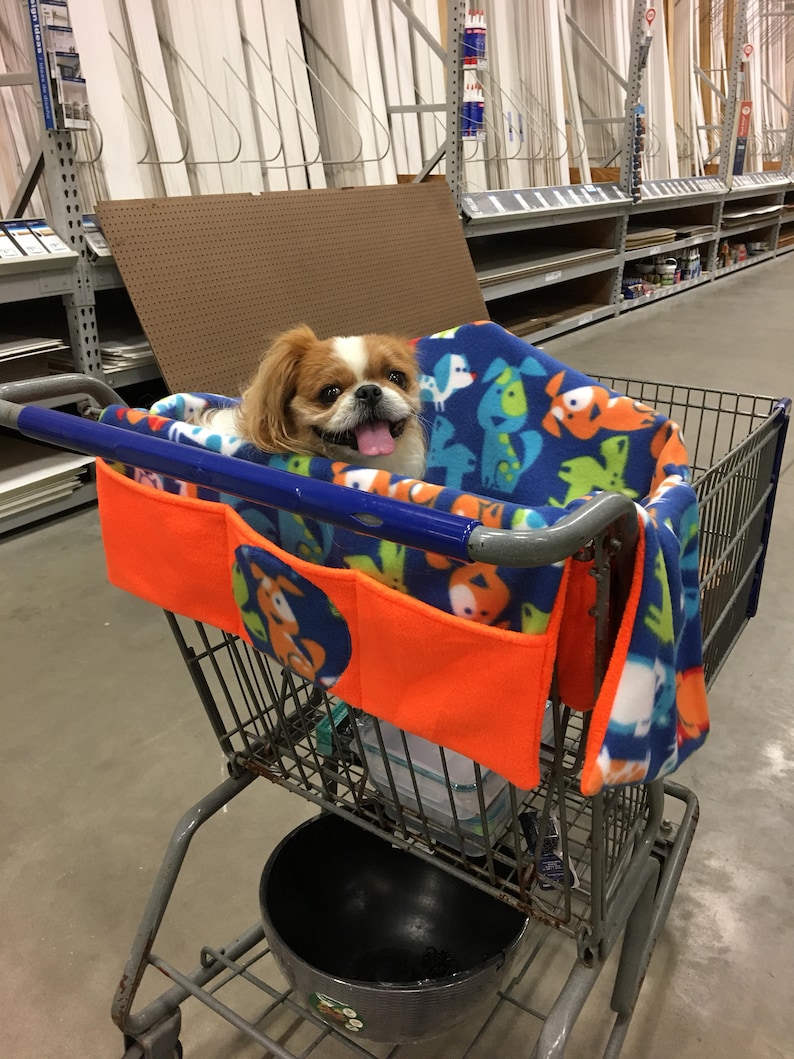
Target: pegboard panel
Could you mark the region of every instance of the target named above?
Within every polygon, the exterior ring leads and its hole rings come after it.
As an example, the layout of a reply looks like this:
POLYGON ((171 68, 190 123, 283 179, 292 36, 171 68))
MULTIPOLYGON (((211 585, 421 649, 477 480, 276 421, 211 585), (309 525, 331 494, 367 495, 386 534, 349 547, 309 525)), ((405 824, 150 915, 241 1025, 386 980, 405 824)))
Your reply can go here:
POLYGON ((444 184, 375 187, 101 202, 97 209, 102 227, 162 373, 171 391, 204 390, 234 395, 249 381, 271 339, 283 330, 305 322, 321 336, 390 331, 410 338, 488 316, 450 192, 444 184))

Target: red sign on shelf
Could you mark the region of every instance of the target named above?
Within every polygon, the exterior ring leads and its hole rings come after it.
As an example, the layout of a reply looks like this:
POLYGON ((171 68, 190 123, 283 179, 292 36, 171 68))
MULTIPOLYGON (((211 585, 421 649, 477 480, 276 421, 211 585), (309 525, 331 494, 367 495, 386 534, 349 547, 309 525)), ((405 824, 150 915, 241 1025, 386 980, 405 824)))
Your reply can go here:
POLYGON ((656 9, 652 7, 646 11, 645 17, 649 27, 651 27, 656 17, 656 9))
POLYGON ((750 122, 752 110, 752 101, 746 100, 740 104, 739 118, 737 138, 745 138, 749 135, 750 127, 750 122))
POLYGON ((743 46, 743 54, 747 60, 752 54, 754 49, 752 44, 748 43, 743 46))

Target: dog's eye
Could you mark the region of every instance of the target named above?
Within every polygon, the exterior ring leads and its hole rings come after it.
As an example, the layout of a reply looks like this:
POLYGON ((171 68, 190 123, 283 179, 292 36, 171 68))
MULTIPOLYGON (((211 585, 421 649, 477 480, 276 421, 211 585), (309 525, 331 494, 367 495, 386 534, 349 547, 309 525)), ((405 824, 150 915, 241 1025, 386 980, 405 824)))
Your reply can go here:
POLYGON ((330 405, 334 403, 342 393, 341 387, 334 385, 330 385, 323 388, 319 393, 317 398, 322 404, 330 405))
POLYGON ((388 380, 401 388, 405 389, 407 384, 407 378, 404 372, 396 370, 388 372, 388 380))

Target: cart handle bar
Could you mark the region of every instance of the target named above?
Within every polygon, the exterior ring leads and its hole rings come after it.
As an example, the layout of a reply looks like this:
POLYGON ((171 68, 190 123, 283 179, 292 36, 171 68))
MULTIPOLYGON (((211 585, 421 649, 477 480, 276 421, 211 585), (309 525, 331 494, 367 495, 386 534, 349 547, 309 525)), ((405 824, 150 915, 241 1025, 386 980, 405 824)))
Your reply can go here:
POLYGON ((633 502, 619 493, 602 493, 553 525, 537 530, 488 529, 478 520, 313 479, 160 438, 137 434, 70 414, 31 405, 22 406, 0 399, 0 426, 13 428, 29 438, 179 479, 245 499, 403 545, 444 555, 459 561, 483 561, 502 566, 529 567, 549 565, 575 554, 608 528, 619 538, 634 538, 638 517, 633 502))

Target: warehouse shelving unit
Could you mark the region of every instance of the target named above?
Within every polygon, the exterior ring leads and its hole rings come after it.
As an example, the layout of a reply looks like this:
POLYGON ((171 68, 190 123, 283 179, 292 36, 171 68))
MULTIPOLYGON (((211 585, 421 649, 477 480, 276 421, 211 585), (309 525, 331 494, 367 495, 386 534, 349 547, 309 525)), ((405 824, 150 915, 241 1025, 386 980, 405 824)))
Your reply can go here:
POLYGON ((777 249, 785 196, 790 183, 787 177, 778 172, 734 177, 733 185, 723 201, 720 222, 720 247, 753 244, 757 245, 756 251, 742 260, 732 263, 719 262, 716 267, 717 277, 754 263, 774 257, 777 249))
POLYGON ((794 182, 778 172, 751 174, 738 179, 730 191, 716 176, 652 182, 643 186, 643 199, 635 205, 617 184, 463 194, 461 212, 470 252, 491 317, 534 343, 692 289, 794 249, 794 182), (621 294, 622 279, 641 260, 680 252, 694 246, 700 250, 703 271, 700 275, 625 301, 621 294), (725 242, 768 242, 768 249, 748 254, 744 260, 720 266, 719 247, 725 242), (675 231, 676 238, 652 242, 654 230, 675 231), (650 240, 641 245, 630 240, 646 229, 650 240), (745 213, 747 218, 732 222, 732 213, 745 213))
MULTIPOLYGON (((459 115, 453 107, 449 121, 447 178, 459 207, 470 252, 492 318, 534 342, 688 291, 794 249, 794 175, 789 170, 794 142, 794 122, 790 116, 782 154, 784 170, 733 175, 731 171, 741 79, 743 30, 747 20, 747 0, 737 2, 735 44, 730 67, 731 87, 725 101, 722 150, 716 174, 645 182, 633 187, 631 159, 635 109, 640 99, 642 74, 650 43, 646 0, 635 0, 632 24, 632 44, 627 75, 620 180, 613 183, 583 184, 552 188, 504 189, 467 193, 461 184, 459 115), (623 299, 622 282, 643 259, 676 254, 689 248, 698 248, 703 273, 630 299, 623 299), (719 255, 725 244, 743 244, 747 257, 727 263, 719 255), (665 233, 657 240, 652 236, 655 229, 665 233), (642 241, 642 230, 648 231, 648 242, 642 241), (750 253, 747 244, 758 244, 750 253)), ((459 62, 460 49, 450 45, 448 84, 461 93, 463 69, 459 62)), ((452 43, 463 22, 465 2, 450 5, 449 39, 452 43)))
POLYGON ((570 329, 614 314, 614 299, 622 261, 621 241, 630 200, 616 185, 584 185, 576 187, 531 189, 463 194, 462 210, 469 249, 491 317, 518 334, 547 339, 570 329))
POLYGON ((776 254, 785 253, 794 248, 794 184, 783 191, 783 203, 778 231, 776 254))
MULTIPOLYGON (((159 379, 157 364, 149 363, 113 371, 103 370, 98 343, 105 295, 94 293, 113 291, 126 298, 119 272, 113 264, 93 265, 74 252, 67 257, 38 261, 21 261, 10 266, 0 265, 0 308, 3 321, 0 340, 6 335, 28 334, 63 337, 71 348, 75 363, 86 377, 101 377, 117 390, 159 379)), ((22 510, 13 510, 0 514, 0 534, 15 532, 35 522, 62 514, 95 501, 96 489, 92 464, 88 464, 77 472, 81 484, 66 494, 34 503, 22 510)), ((40 451, 42 481, 59 472, 48 446, 25 442, 29 449, 19 455, 27 458, 37 447, 40 451)), ((41 402, 51 406, 74 402, 78 395, 41 402)), ((64 465, 70 460, 67 454, 61 454, 64 465)), ((0 467, 0 474, 11 469, 0 467)))
POLYGON ((643 186, 643 199, 630 211, 628 236, 636 235, 636 245, 629 245, 628 237, 623 257, 626 263, 694 247, 704 248, 706 264, 704 271, 711 271, 719 234, 720 211, 725 189, 715 177, 649 182, 643 186), (672 241, 656 242, 651 234, 657 229, 667 229, 677 233, 672 241), (640 245, 642 231, 648 231, 650 238, 648 244, 640 245))
MULTIPOLYGON (((103 370, 97 317, 102 315, 102 292, 123 292, 124 283, 111 258, 94 258, 86 241, 76 171, 74 132, 61 129, 43 129, 39 155, 32 160, 11 206, 12 220, 22 216, 40 179, 44 181, 49 209, 48 221, 68 248, 69 253, 0 260, 0 304, 3 308, 3 334, 50 334, 67 339, 76 371, 103 379, 116 389, 159 378, 158 368, 154 362, 110 372, 103 370)), ((93 469, 89 464, 80 473, 80 485, 67 494, 20 510, 0 517, 0 534, 16 531, 32 523, 92 502, 96 497, 93 469)), ((23 84, 38 85, 36 72, 20 72, 0 76, 0 87, 23 84)), ((42 445, 42 475, 52 474, 50 450, 42 445)))

